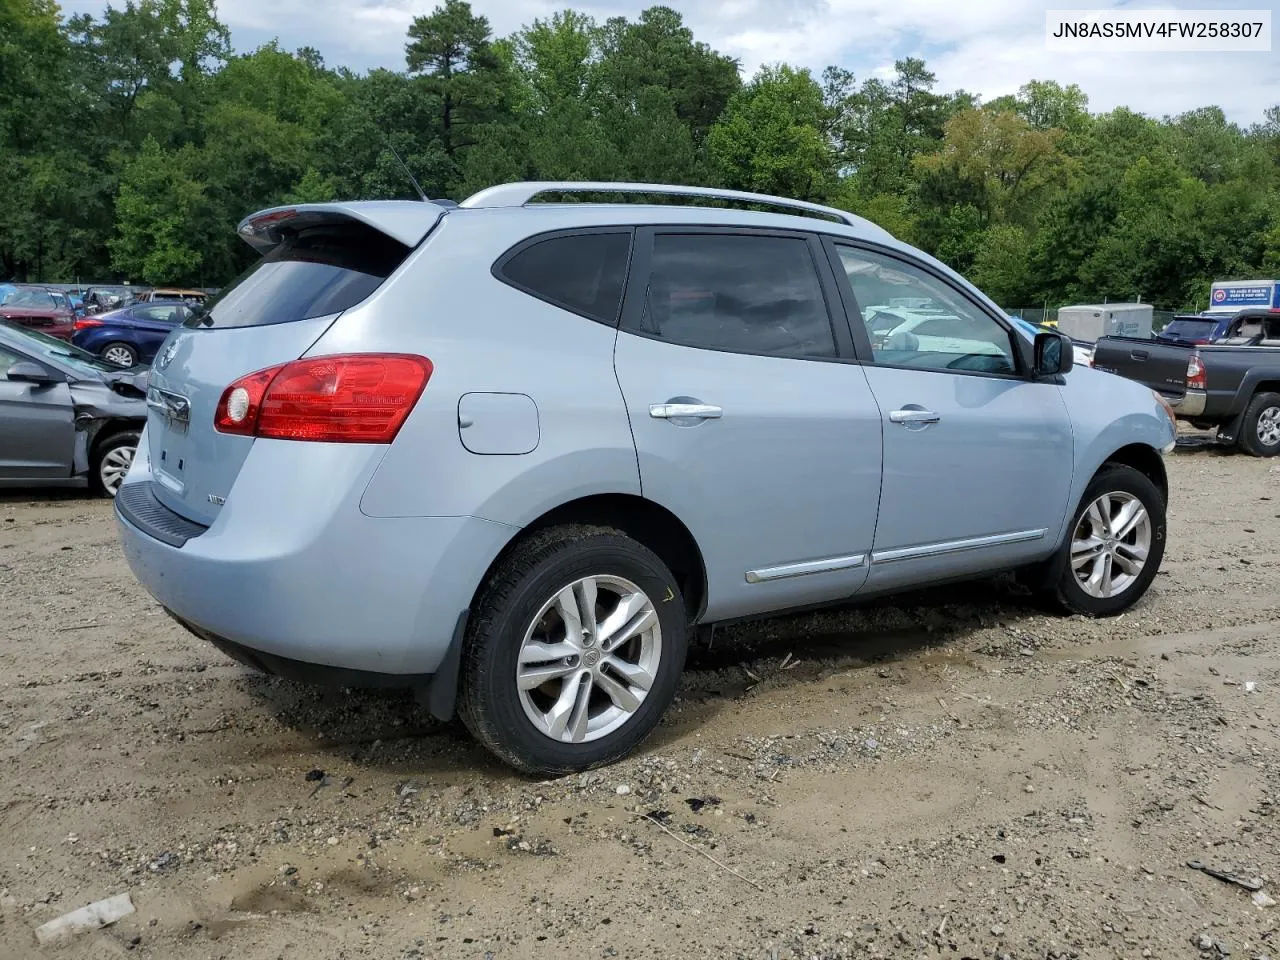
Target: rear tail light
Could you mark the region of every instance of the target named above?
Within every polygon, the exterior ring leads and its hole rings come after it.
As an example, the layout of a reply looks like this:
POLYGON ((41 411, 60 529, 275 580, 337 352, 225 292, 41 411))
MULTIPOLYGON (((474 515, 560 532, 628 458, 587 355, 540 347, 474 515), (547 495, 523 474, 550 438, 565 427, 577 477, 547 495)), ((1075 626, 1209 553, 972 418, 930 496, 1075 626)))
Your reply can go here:
POLYGON ((225 388, 215 411, 214 426, 219 432, 266 438, 334 442, 391 443, 423 391, 433 371, 432 362, 421 356, 393 354, 353 354, 306 358, 248 374, 225 388))
POLYGON ((102 320, 86 317, 75 319, 74 326, 74 330, 78 331, 84 329, 102 326, 102 320))
POLYGON ((1200 357, 1193 353, 1188 361, 1186 377, 1186 385, 1188 389, 1206 390, 1206 377, 1204 365, 1200 357))

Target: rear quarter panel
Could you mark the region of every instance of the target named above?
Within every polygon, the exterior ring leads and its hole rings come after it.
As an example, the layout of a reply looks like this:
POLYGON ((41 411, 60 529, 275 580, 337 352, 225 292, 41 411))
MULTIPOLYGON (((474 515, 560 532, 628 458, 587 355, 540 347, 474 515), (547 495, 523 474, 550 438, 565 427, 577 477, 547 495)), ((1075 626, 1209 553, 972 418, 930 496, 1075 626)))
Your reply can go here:
MULTIPOLYGON (((494 210, 446 216, 390 282, 357 307, 345 312, 311 349, 308 355, 377 350, 418 353, 429 358, 434 368, 426 390, 372 478, 361 501, 361 511, 372 517, 471 516, 514 526, 526 525, 548 510, 579 497, 603 493, 640 494, 639 472, 626 409, 612 366, 617 330, 538 300, 495 279, 489 269, 510 246, 541 228, 542 213, 494 210), (475 454, 464 448, 459 431, 459 401, 465 393, 525 394, 536 405, 537 441, 532 451, 516 454, 475 454)), ((545 229, 556 229, 562 223, 546 222, 545 229)))
POLYGON ((1175 440, 1175 430, 1159 403, 1147 387, 1117 376, 1088 368, 1076 367, 1068 374, 1062 395, 1072 421, 1075 444, 1075 464, 1068 504, 1059 538, 1063 537, 1087 485, 1112 454, 1128 445, 1141 444, 1159 453, 1175 440))
POLYGON ((1257 346, 1232 346, 1201 349, 1201 357, 1205 367, 1207 394, 1206 413, 1226 417, 1242 413, 1254 395, 1261 390, 1280 391, 1280 348, 1257 346))

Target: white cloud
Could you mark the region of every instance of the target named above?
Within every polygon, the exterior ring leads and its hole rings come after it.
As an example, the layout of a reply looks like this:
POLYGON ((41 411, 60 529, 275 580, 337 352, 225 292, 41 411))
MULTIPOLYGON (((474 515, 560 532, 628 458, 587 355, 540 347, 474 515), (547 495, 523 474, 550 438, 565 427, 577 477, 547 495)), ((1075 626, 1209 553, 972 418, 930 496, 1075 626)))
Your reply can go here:
MULTIPOLYGON (((1280 100, 1280 52, 1243 54, 1068 54, 1044 49, 1045 10, 1129 5, 1119 0, 864 0, 666 0, 682 12, 697 38, 741 60, 748 74, 762 64, 784 61, 818 70, 833 62, 852 69, 859 79, 888 72, 896 58, 922 55, 937 75, 941 90, 967 89, 987 99, 1012 92, 1029 79, 1050 79, 1082 86, 1096 111, 1123 105, 1157 116, 1213 104, 1221 106, 1233 120, 1246 124, 1260 119, 1264 108, 1280 100)), ((276 35, 287 49, 308 45, 318 48, 328 62, 362 69, 374 66, 402 68, 405 31, 414 16, 431 12, 439 0, 221 0, 218 7, 238 49, 249 49, 276 35)), ((487 16, 499 36, 569 5, 602 19, 614 15, 634 17, 654 0, 588 0, 579 3, 550 0, 472 0, 473 9, 487 16)), ((71 0, 63 5, 66 12, 101 12, 104 0, 71 0)), ((1240 0, 1197 0, 1186 8, 1240 8, 1240 0)))

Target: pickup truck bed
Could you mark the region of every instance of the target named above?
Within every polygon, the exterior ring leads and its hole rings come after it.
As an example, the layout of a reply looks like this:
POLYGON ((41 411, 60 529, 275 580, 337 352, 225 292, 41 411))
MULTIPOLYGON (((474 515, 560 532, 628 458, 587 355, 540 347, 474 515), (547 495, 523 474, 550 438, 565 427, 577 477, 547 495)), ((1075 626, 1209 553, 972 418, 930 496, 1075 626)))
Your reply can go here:
POLYGON ((1221 440, 1238 443, 1254 455, 1269 456, 1280 453, 1280 346, 1254 345, 1189 345, 1126 337, 1103 337, 1096 342, 1093 358, 1094 368, 1140 382, 1166 397, 1178 417, 1202 429, 1218 427, 1221 440))

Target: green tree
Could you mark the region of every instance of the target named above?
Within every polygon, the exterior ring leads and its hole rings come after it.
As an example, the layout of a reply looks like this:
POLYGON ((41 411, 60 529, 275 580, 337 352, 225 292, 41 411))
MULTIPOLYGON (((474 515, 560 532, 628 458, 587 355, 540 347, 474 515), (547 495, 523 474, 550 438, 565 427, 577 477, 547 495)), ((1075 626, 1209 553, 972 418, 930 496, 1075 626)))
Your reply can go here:
POLYGON ((446 0, 429 15, 416 17, 409 28, 406 58, 410 74, 426 78, 423 88, 438 104, 438 135, 441 148, 450 161, 458 161, 460 152, 475 144, 481 129, 498 118, 511 89, 511 73, 492 41, 488 18, 474 14, 467 0, 446 0))
POLYGON ((189 145, 176 153, 167 153, 153 138, 148 138, 122 174, 116 207, 117 223, 116 233, 109 242, 113 267, 121 273, 146 283, 199 283, 202 279, 203 254, 191 236, 191 224, 199 221, 207 212, 203 187, 193 172, 198 162, 197 152, 189 145))
POLYGON ((827 111, 821 87, 807 71, 784 66, 762 68, 748 85, 731 99, 723 116, 708 136, 708 150, 725 184, 738 189, 816 200, 828 199, 836 186, 836 158, 824 133, 827 111))
POLYGON ((646 101, 646 91, 656 86, 666 91, 678 119, 687 125, 694 142, 700 144, 720 117, 733 94, 741 87, 737 61, 695 40, 678 12, 667 6, 654 6, 642 11, 636 23, 612 17, 601 30, 599 74, 603 89, 612 102, 616 113, 622 115, 638 112, 646 101))

